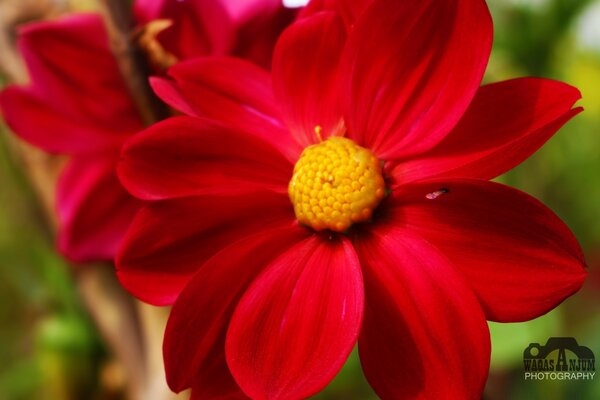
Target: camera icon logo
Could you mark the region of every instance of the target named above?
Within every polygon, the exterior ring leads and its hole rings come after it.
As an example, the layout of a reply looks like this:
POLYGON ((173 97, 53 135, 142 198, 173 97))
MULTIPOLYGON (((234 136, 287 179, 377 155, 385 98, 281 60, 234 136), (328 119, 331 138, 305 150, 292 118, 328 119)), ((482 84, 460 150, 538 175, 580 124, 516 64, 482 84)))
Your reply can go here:
POLYGON ((575 338, 569 337, 550 337, 544 346, 537 343, 530 343, 525 349, 523 353, 524 366, 526 377, 547 375, 557 377, 560 379, 579 379, 585 377, 592 379, 595 373, 595 358, 594 354, 590 348, 578 344, 575 338), (558 372, 563 374, 555 374, 558 372))

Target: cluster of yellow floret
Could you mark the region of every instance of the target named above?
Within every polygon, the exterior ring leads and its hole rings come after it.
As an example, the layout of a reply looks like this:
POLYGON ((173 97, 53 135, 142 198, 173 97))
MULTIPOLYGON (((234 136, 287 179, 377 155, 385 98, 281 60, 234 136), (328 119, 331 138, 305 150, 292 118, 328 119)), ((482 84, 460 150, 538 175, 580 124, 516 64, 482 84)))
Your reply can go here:
POLYGON ((318 231, 327 229, 338 232, 344 232, 354 223, 368 221, 372 216, 373 211, 385 195, 385 185, 380 164, 372 152, 343 137, 331 137, 323 142, 307 147, 296 164, 288 190, 298 221, 318 231))

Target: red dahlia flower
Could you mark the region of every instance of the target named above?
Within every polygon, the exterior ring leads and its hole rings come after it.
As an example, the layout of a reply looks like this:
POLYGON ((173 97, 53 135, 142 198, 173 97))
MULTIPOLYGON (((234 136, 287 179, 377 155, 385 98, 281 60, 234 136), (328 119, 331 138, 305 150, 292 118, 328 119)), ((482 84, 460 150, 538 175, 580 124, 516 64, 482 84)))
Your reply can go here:
MULTIPOLYGON (((115 168, 121 146, 127 137, 143 128, 143 124, 110 49, 108 36, 100 15, 78 14, 50 22, 31 23, 20 30, 19 45, 29 69, 32 84, 26 87, 12 86, 0 93, 0 107, 8 124, 24 140, 49 152, 69 155, 70 159, 61 177, 57 190, 57 205, 60 225, 58 247, 64 255, 75 261, 112 260, 126 229, 141 204, 123 189, 116 176, 115 168)), ((277 34, 290 19, 290 10, 283 9, 279 0, 222 0, 218 1, 138 0, 135 7, 139 23, 144 24, 159 18, 172 20, 172 26, 158 35, 158 39, 171 57, 183 59, 193 56, 215 54, 234 54, 264 65, 268 63, 277 34)))
POLYGON ((275 51, 272 76, 247 62, 224 58, 186 61, 170 69, 172 80, 154 79, 154 90, 171 105, 189 115, 165 120, 127 141, 118 173, 131 193, 150 202, 136 217, 116 260, 122 284, 141 299, 154 304, 174 304, 163 343, 168 383, 175 392, 192 387, 192 398, 250 397, 257 399, 297 399, 309 396, 325 387, 341 367, 357 341, 365 376, 381 398, 477 398, 483 389, 489 366, 490 344, 486 320, 523 321, 544 314, 579 289, 585 276, 583 255, 573 234, 548 208, 522 192, 488 180, 521 163, 581 109, 571 109, 580 96, 578 90, 563 83, 541 79, 518 79, 479 87, 492 44, 492 23, 484 1, 380 0, 366 5, 356 1, 332 3, 336 8, 300 20, 282 34, 275 51))

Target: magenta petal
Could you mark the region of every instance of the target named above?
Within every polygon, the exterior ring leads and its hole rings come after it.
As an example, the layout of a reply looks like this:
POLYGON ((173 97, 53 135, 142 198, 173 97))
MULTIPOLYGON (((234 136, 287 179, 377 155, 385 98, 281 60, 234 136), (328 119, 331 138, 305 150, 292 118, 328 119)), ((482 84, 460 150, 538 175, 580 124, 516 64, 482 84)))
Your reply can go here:
POLYGON ((359 340, 359 353, 365 376, 376 392, 383 399, 415 398, 430 399, 473 399, 480 398, 489 368, 490 344, 486 321, 477 299, 462 277, 454 268, 434 247, 406 230, 381 226, 371 233, 367 233, 354 241, 364 273, 366 305, 363 327, 359 340))
POLYGON ((57 204, 60 229, 58 239, 58 245, 60 252, 73 261, 80 262, 103 260, 112 261, 130 223, 141 204, 127 193, 118 181, 115 172, 115 161, 111 159, 91 159, 86 157, 72 159, 63 172, 57 188, 57 204))
POLYGON ((226 345, 227 362, 234 377, 244 392, 252 398, 263 399, 295 399, 304 398, 318 392, 332 379, 342 366, 354 345, 359 331, 363 312, 363 286, 359 263, 352 247, 346 238, 313 235, 288 251, 271 264, 265 272, 258 277, 241 300, 234 314, 227 334, 226 345))
POLYGON ((173 54, 179 59, 187 59, 192 57, 210 55, 223 55, 232 51, 235 45, 236 35, 235 21, 230 17, 224 6, 225 0, 201 1, 161 0, 137 0, 135 10, 138 21, 142 23, 147 23, 155 19, 165 19, 173 21, 173 25, 159 35, 159 39, 166 50, 173 54))
POLYGON ((96 125, 90 120, 84 119, 74 119, 58 104, 46 100, 38 95, 30 88, 23 88, 15 86, 10 86, 0 92, 0 105, 5 121, 18 136, 29 143, 51 153, 79 154, 114 150, 120 146, 129 133, 122 135, 117 135, 96 125))
POLYGON ((479 298, 488 319, 505 322, 529 320, 546 313, 580 288, 585 277, 583 256, 577 241, 566 225, 550 210, 532 197, 509 187, 492 182, 476 180, 448 180, 404 186, 394 193, 395 200, 390 219, 421 236, 439 249, 465 276, 479 298))
POLYGON ((346 37, 345 29, 342 21, 338 15, 331 12, 326 12, 298 21, 283 33, 276 47, 273 62, 273 87, 276 95, 281 104, 285 120, 294 138, 304 147, 320 141, 316 130, 320 130, 322 138, 344 133, 341 129, 343 125, 338 73, 339 64, 346 37))
POLYGON ((167 2, 175 1, 177 0, 135 0, 133 7, 134 14, 138 22, 146 23, 152 20, 160 18, 160 14, 161 10, 167 2))
POLYGON ((58 20, 30 23, 21 28, 19 36, 19 46, 27 64, 31 79, 31 85, 24 88, 11 86, 0 93, 0 106, 9 125, 24 140, 47 151, 59 153, 76 153, 102 151, 120 146, 126 135, 143 127, 109 46, 108 39, 101 17, 93 14, 75 14, 58 20))
POLYGON ((202 392, 207 399, 209 392, 212 396, 229 392, 242 393, 229 372, 225 359, 225 336, 229 321, 240 298, 258 274, 274 259, 285 250, 309 235, 309 231, 296 225, 292 225, 282 228, 265 230, 243 239, 228 246, 215 255, 201 267, 181 294, 171 311, 165 334, 164 345, 165 365, 169 387, 178 392, 189 387, 193 387, 193 393, 197 396, 202 392))
POLYGON ((527 158, 549 139, 561 126, 582 110, 581 108, 572 109, 573 105, 582 95, 576 88, 557 81, 534 78, 521 78, 483 86, 478 92, 466 113, 455 128, 442 142, 429 152, 410 160, 398 164, 391 172, 397 186, 414 181, 435 178, 465 177, 487 179, 493 178, 513 168, 527 158))
POLYGON ((137 197, 148 200, 155 200, 205 194, 230 194, 261 190, 269 190, 287 194, 287 186, 292 173, 292 164, 275 149, 261 139, 236 129, 198 118, 186 117, 175 117, 155 124, 130 139, 123 146, 119 171, 119 176, 125 187, 137 197))
POLYGON ((323 11, 335 11, 341 15, 346 25, 348 30, 352 28, 356 20, 373 1, 374 0, 311 0, 302 10, 300 13, 300 18, 308 17, 316 13, 323 11))
POLYGON ((282 1, 278 0, 246 0, 242 1, 236 0, 216 0, 217 3, 220 3, 232 20, 239 26, 248 22, 255 18, 263 16, 265 18, 283 7, 282 1))
POLYGON ((274 45, 280 33, 294 19, 295 11, 283 7, 281 0, 221 0, 199 1, 163 0, 136 0, 136 18, 143 23, 160 18, 174 21, 173 26, 163 32, 159 38, 164 47, 180 59, 187 59, 198 56, 231 54, 251 61, 265 67, 269 67, 274 45))
POLYGON ((28 24, 21 29, 18 44, 27 64, 32 82, 32 91, 38 99, 57 111, 74 125, 86 123, 90 126, 114 135, 132 132, 142 127, 139 115, 131 98, 109 45, 109 41, 101 16, 94 14, 75 14, 53 21, 47 21, 28 24))
POLYGON ((229 8, 236 8, 235 12, 229 12, 235 16, 238 29, 236 46, 232 54, 237 57, 249 60, 265 68, 270 69, 273 50, 276 43, 283 30, 294 21, 297 14, 297 10, 284 7, 282 0, 251 0, 247 1, 227 0, 229 8))
POLYGON ((163 0, 154 1, 142 0, 136 10, 139 19, 144 22, 157 18, 174 20, 173 26, 163 32, 159 38, 165 48, 182 60, 199 56, 232 54, 252 61, 265 67, 269 67, 273 46, 280 32, 292 21, 294 13, 284 8, 280 0, 221 0, 199 1, 163 0), (156 7, 156 1, 163 5, 156 7))
POLYGON ((346 91, 340 94, 345 101, 344 111, 349 137, 374 151, 380 159, 392 160, 424 152, 437 144, 451 131, 467 108, 480 84, 487 63, 492 41, 492 22, 485 1, 427 0, 383 0, 374 2, 361 16, 350 34, 344 59, 346 91))
POLYGON ((294 224, 294 214, 287 195, 264 192, 255 192, 237 196, 207 196, 177 199, 152 203, 141 210, 132 223, 116 260, 118 277, 125 288, 137 297, 151 304, 160 305, 172 304, 194 274, 206 260, 225 246, 258 230, 276 226, 294 224))

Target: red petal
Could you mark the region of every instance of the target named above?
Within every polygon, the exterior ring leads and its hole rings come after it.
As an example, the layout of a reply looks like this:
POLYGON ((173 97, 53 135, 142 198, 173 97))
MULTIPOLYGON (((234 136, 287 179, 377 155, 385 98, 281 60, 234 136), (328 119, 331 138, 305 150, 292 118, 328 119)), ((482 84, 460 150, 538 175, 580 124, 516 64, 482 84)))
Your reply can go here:
POLYGON ((212 371, 210 386, 197 386, 192 388, 189 400, 204 400, 208 399, 229 400, 244 400, 249 399, 239 388, 231 376, 225 363, 226 370, 220 371, 220 374, 216 371, 212 371))
POLYGON ((456 127, 439 145, 423 156, 399 164, 392 172, 398 185, 434 177, 438 178, 465 177, 491 179, 511 169, 526 159, 542 145, 565 123, 583 109, 571 109, 573 105, 581 96, 577 89, 563 83, 551 80, 531 78, 522 78, 484 86, 480 89, 466 113, 456 127))
POLYGON ((314 235, 288 251, 269 266, 267 270, 256 280, 243 297, 234 314, 227 334, 226 349, 227 362, 234 377, 244 392, 255 399, 278 398, 304 398, 321 390, 338 372, 355 344, 363 313, 363 286, 359 264, 351 245, 345 238, 337 237, 330 238, 314 235))
MULTIPOLYGON (((55 21, 31 23, 20 29, 19 46, 27 64, 32 82, 32 90, 38 99, 46 103, 48 107, 58 111, 61 116, 70 119, 70 123, 77 126, 83 124, 91 125, 113 134, 121 134, 141 129, 142 124, 109 45, 107 34, 101 16, 93 14, 75 14, 55 21)), ((46 125, 40 128, 47 130, 46 125)))
POLYGON ((437 399, 455 399, 480 398, 489 368, 490 346, 489 335, 484 315, 478 302, 472 291, 453 267, 435 248, 406 230, 387 227, 355 239, 355 244, 364 273, 366 303, 364 323, 359 342, 359 353, 366 378, 380 397, 385 399, 408 398, 437 399))
POLYGON ((166 50, 173 54, 179 59, 186 59, 197 56, 201 56, 214 54, 223 55, 231 51, 234 47, 236 34, 235 23, 228 14, 224 6, 225 1, 192 1, 170 0, 136 0, 136 18, 142 23, 147 23, 154 19, 168 19, 173 21, 173 25, 158 36, 166 50))
POLYGON ((161 10, 164 6, 164 3, 169 2, 174 0, 135 0, 133 7, 134 14, 136 18, 139 22, 146 23, 152 20, 160 18, 160 14, 161 10))
POLYGON ((281 0, 215 0, 211 1, 151 0, 137 0, 136 5, 136 14, 139 21, 145 23, 158 18, 174 20, 174 25, 159 36, 164 47, 181 59, 188 59, 196 56, 232 54, 255 62, 265 67, 269 66, 274 43, 282 30, 292 21, 295 13, 283 7, 281 0))
POLYGON ((273 96, 271 79, 268 72, 246 61, 227 57, 213 57, 209 58, 199 58, 180 63, 170 69, 169 73, 179 84, 183 92, 187 94, 190 101, 200 114, 210 117, 225 116, 224 112, 207 102, 202 93, 195 93, 194 90, 198 89, 224 97, 238 104, 251 108, 253 112, 262 116, 266 119, 275 119, 278 115, 278 106, 273 96))
POLYGON ((349 136, 361 144, 374 150, 379 158, 390 160, 421 153, 431 148, 444 138, 456 124, 468 106, 480 84, 486 66, 492 43, 492 22, 485 2, 481 0, 466 1, 444 0, 380 0, 372 3, 357 22, 350 36, 343 64, 347 71, 348 92, 340 94, 345 100, 344 116, 348 127, 349 136))
POLYGON ((217 0, 227 12, 231 19, 235 21, 238 26, 240 26, 254 19, 262 16, 265 17, 272 14, 283 7, 282 1, 278 0, 246 0, 242 1, 236 0, 217 0))
POLYGON ((31 88, 22 88, 15 86, 11 86, 0 92, 0 105, 5 121, 15 133, 24 140, 35 146, 52 153, 65 153, 69 154, 78 153, 100 152, 114 149, 119 147, 129 134, 117 135, 96 125, 90 120, 81 119, 75 120, 65 113, 60 104, 48 101, 38 96, 31 88))
POLYGON ((195 110, 195 108, 193 104, 187 100, 178 85, 172 80, 160 77, 149 77, 150 85, 157 96, 170 106, 188 116, 200 116, 199 112, 195 110))
POLYGON ((336 133, 342 123, 341 102, 337 71, 346 37, 345 29, 342 21, 336 13, 326 12, 298 21, 283 33, 276 47, 273 62, 273 85, 275 93, 281 104, 285 119, 294 138, 304 147, 319 141, 315 130, 320 127, 323 139, 336 133))
POLYGON ((119 165, 119 175, 126 188, 134 195, 143 199, 154 200, 204 194, 229 194, 260 190, 271 190, 287 194, 287 186, 292 174, 292 164, 267 143, 242 131, 222 126, 200 118, 182 117, 175 117, 153 125, 143 132, 134 136, 122 147, 122 159, 119 165))
POLYGON ((394 223, 401 224, 421 236, 441 250, 465 275, 481 301, 488 319, 506 322, 528 320, 546 313, 580 288, 586 274, 582 267, 584 259, 577 241, 566 225, 550 210, 533 198, 519 191, 496 183, 476 180, 451 180, 443 182, 406 186, 394 194, 396 203, 392 215, 394 223))
POLYGON ((83 262, 103 260, 112 261, 129 225, 140 206, 140 202, 131 197, 123 188, 117 179, 115 172, 115 160, 110 159, 86 158, 72 159, 62 174, 57 189, 57 203, 60 228, 58 240, 58 246, 62 254, 76 262, 83 262))
POLYGON ((142 209, 132 223, 116 260, 119 278, 124 287, 137 297, 149 303, 159 305, 172 304, 196 271, 204 262, 223 247, 255 231, 275 225, 295 223, 293 210, 287 196, 266 192, 255 192, 239 196, 205 196, 194 198, 184 198, 154 203, 142 209))
POLYGON ((301 149, 292 139, 280 120, 278 114, 278 107, 273 96, 271 80, 267 72, 247 62, 231 58, 202 58, 180 63, 170 69, 169 73, 177 83, 155 78, 152 82, 155 91, 162 99, 175 108, 191 116, 203 116, 220 121, 225 121, 230 125, 262 138, 278 149, 291 161, 296 162, 301 149))
POLYGON ((270 69, 274 46, 282 32, 289 24, 293 22, 297 14, 297 10, 284 7, 282 0, 257 0, 242 2, 234 0, 229 0, 229 3, 237 6, 247 4, 246 8, 250 8, 249 12, 241 15, 245 18, 238 20, 238 27, 237 42, 234 50, 232 54, 236 56, 249 60, 265 68, 270 69))
POLYGON ((310 16, 321 11, 335 11, 341 15, 348 29, 352 27, 354 23, 367 8, 371 4, 373 0, 311 0, 300 13, 301 18, 310 16))
POLYGON ((240 394, 240 390, 229 372, 225 359, 225 334, 234 309, 247 288, 261 271, 280 254, 311 233, 295 224, 284 228, 265 230, 227 246, 202 266, 180 295, 171 312, 165 333, 164 346, 165 366, 169 387, 178 392, 192 386, 195 394, 204 393, 204 398, 215 398, 216 393, 231 392, 240 394))

